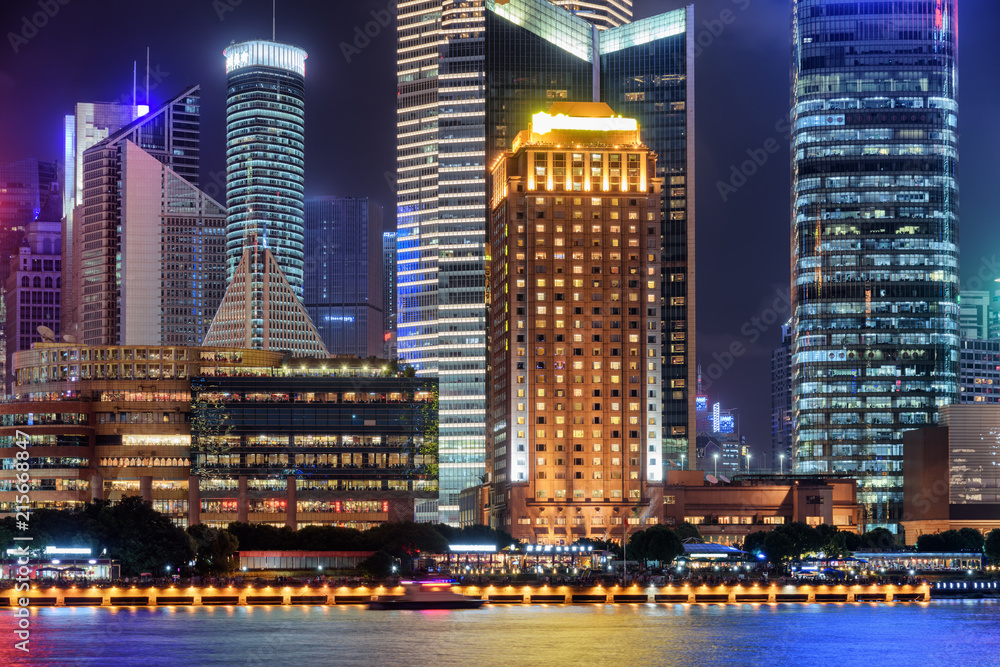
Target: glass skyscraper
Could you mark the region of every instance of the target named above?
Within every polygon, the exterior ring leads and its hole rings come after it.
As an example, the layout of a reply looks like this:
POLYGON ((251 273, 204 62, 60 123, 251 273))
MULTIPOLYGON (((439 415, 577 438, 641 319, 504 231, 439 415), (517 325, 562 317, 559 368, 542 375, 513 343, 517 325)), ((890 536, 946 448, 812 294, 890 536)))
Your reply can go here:
POLYGON ((308 54, 298 47, 264 40, 254 40, 232 44, 225 49, 227 80, 227 226, 226 230, 227 278, 231 280, 242 257, 245 240, 252 236, 270 250, 299 300, 303 299, 304 234, 304 64, 308 54))
POLYGON ((793 363, 794 469, 800 473, 846 473, 857 477, 864 530, 882 526, 895 531, 902 518, 902 431, 936 423, 939 408, 957 400, 958 367, 957 0, 894 2, 835 2, 828 0, 793 1, 792 117, 793 196, 793 363))
MULTIPOLYGON (((553 102, 605 101, 620 114, 638 119, 650 148, 661 156, 656 170, 666 181, 663 193, 665 266, 663 316, 672 320, 663 330, 672 351, 663 364, 665 459, 677 459, 689 449, 688 435, 694 433, 694 386, 693 201, 685 196, 693 187, 693 77, 689 71, 693 56, 690 8, 607 29, 630 18, 631 10, 614 19, 589 21, 546 0, 440 2, 400 6, 398 20, 398 111, 397 118, 398 212, 398 353, 422 373, 438 375, 440 396, 440 519, 457 523, 459 491, 481 483, 485 462, 485 274, 487 166, 503 152, 533 113, 546 110, 553 102)), ((611 1, 557 4, 608 7, 631 4, 611 1)))

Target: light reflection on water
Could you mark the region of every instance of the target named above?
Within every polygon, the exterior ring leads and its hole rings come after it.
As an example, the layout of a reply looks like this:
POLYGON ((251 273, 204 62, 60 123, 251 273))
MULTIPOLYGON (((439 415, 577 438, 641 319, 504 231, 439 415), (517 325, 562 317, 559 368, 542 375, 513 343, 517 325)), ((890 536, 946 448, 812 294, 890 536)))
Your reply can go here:
POLYGON ((940 601, 918 604, 823 604, 663 605, 487 606, 480 610, 446 612, 370 611, 358 606, 306 607, 45 608, 32 610, 30 661, 12 647, 13 615, 0 610, 0 664, 65 665, 272 665, 438 665, 442 666, 531 665, 670 665, 706 667, 712 665, 1000 665, 1000 601, 940 601))

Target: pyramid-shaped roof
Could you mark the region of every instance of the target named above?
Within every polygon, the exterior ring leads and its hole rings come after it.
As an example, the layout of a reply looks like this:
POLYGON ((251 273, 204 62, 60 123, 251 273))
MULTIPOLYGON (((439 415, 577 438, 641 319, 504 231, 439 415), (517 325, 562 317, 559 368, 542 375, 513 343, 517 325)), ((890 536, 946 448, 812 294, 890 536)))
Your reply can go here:
POLYGON ((244 248, 243 255, 203 342, 204 347, 236 347, 291 352, 296 356, 324 358, 330 356, 309 315, 299 301, 269 249, 251 241, 244 248))

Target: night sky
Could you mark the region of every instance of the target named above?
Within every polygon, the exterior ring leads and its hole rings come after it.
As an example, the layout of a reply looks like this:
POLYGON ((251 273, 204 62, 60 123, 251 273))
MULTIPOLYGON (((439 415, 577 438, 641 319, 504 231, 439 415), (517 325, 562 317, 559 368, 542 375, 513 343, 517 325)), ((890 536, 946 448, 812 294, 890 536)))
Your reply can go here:
MULTIPOLYGON (((785 119, 789 108, 790 0, 696 0, 696 77, 698 358, 706 370, 736 342, 745 350, 709 388, 710 399, 739 409, 744 433, 753 452, 770 449, 770 352, 780 342, 780 324, 789 318, 789 161, 785 119), (747 150, 768 158, 736 191, 720 195, 718 183, 730 180, 732 167, 750 159, 747 150)), ((140 103, 147 45, 151 50, 150 102, 153 106, 192 83, 202 84, 202 185, 223 202, 225 72, 222 50, 231 41, 271 37, 270 0, 3 0, 0 18, 0 162, 26 158, 63 159, 62 120, 76 102, 131 100, 133 59, 139 61, 140 103), (24 18, 36 15, 41 28, 25 27, 24 18), (52 18, 38 15, 48 5, 52 18)), ((388 0, 279 0, 276 37, 307 50, 306 195, 369 196, 383 204, 392 221, 394 196, 390 185, 395 166, 395 37, 392 23, 355 49, 356 32, 388 6, 388 0)), ((1000 4, 993 0, 962 0, 960 15, 960 78, 962 286, 978 288, 977 276, 1000 277, 1000 245, 995 226, 996 153, 1000 150, 1000 87, 998 83, 1000 4)), ((684 0, 634 0, 636 19, 682 7, 684 0)))

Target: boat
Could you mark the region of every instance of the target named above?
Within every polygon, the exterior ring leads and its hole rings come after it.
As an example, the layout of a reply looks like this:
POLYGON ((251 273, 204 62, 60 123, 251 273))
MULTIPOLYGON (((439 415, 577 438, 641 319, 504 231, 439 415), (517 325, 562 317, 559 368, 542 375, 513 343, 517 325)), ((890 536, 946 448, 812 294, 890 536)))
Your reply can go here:
POLYGON ((401 596, 379 596, 372 599, 369 605, 370 610, 436 610, 459 609, 475 609, 481 607, 486 601, 482 599, 470 598, 454 593, 450 590, 451 582, 447 581, 425 581, 421 582, 401 582, 405 593, 401 596))

